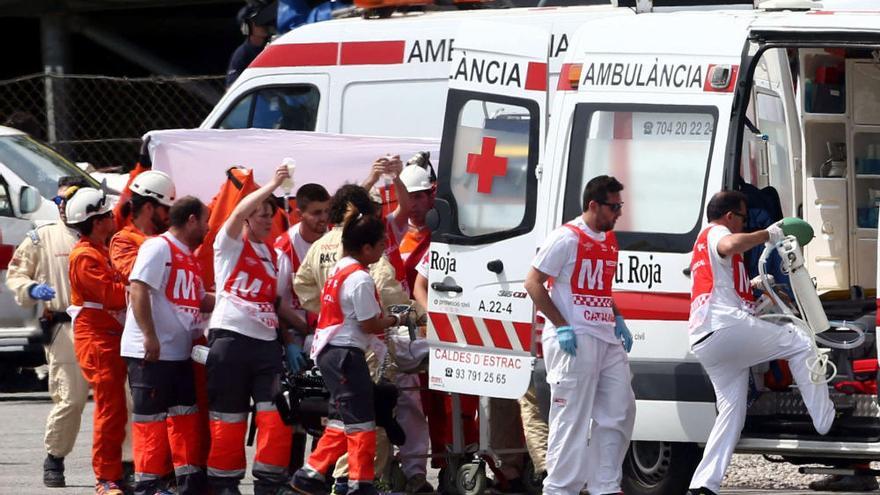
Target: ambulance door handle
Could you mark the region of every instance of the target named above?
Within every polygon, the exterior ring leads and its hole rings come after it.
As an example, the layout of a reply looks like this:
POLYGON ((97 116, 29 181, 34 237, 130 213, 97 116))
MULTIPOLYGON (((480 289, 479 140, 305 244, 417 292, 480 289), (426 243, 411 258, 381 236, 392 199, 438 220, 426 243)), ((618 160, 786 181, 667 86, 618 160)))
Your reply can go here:
POLYGON ((438 292, 447 292, 462 293, 463 291, 462 287, 455 285, 449 285, 439 282, 435 282, 430 285, 432 289, 438 292))
POLYGON ((503 261, 497 259, 487 262, 487 269, 491 272, 498 274, 502 273, 504 269, 503 261))
POLYGON ((682 272, 686 277, 690 278, 691 274, 691 268, 688 266, 682 270, 682 272))

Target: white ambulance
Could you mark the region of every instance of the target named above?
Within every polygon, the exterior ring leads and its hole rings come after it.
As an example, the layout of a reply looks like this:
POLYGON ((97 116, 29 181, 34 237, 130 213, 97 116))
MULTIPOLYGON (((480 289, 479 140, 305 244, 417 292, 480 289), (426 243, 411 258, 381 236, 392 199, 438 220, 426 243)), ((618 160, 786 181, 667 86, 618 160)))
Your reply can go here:
MULTIPOLYGON (((613 6, 609 5, 457 11, 430 11, 425 13, 397 14, 385 19, 346 18, 302 26, 279 37, 258 56, 229 89, 202 124, 201 128, 273 128, 375 136, 439 138, 442 129, 450 60, 456 32, 463 21, 470 19, 492 19, 516 25, 538 26, 551 33, 547 47, 551 77, 558 75, 561 59, 568 49, 571 35, 585 20, 632 15, 632 10, 613 6)), ((503 80, 510 77, 498 67, 491 65, 482 69, 488 78, 503 80)))
POLYGON ((593 176, 611 173, 624 183, 624 212, 615 229, 621 249, 614 298, 635 337, 630 357, 638 411, 633 442, 625 463, 625 494, 684 494, 715 417, 713 388, 688 346, 689 266, 694 239, 705 225, 705 202, 721 189, 743 190, 750 199, 750 222, 799 215, 812 224, 817 236, 805 249, 806 262, 829 320, 856 321, 846 330, 825 332, 837 371, 829 386, 840 416, 829 436, 818 436, 813 429, 798 393, 787 382, 782 368, 755 368, 752 402, 738 451, 772 455, 794 464, 830 464, 880 459, 880 407, 877 396, 876 312, 878 209, 880 202, 880 12, 868 2, 864 11, 825 10, 809 1, 765 3, 786 10, 653 13, 585 23, 573 39, 562 65, 551 107, 543 84, 549 32, 494 23, 469 24, 456 37, 438 171, 438 192, 430 257, 429 332, 431 351, 430 386, 436 390, 513 398, 526 389, 536 348, 532 305, 522 285, 536 248, 550 231, 580 214, 582 186, 593 176), (492 82, 478 69, 491 63, 509 76, 492 82))

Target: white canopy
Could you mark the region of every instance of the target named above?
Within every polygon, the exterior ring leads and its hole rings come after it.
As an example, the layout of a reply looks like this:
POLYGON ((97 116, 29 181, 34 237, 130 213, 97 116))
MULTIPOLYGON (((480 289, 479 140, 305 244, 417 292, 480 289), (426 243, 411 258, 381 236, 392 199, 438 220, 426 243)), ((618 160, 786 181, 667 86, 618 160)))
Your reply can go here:
POLYGON ((366 178, 375 159, 388 154, 399 154, 404 162, 418 151, 431 151, 432 163, 436 163, 439 152, 439 140, 419 138, 393 138, 341 135, 310 132, 260 129, 225 130, 214 129, 154 130, 145 135, 153 169, 168 173, 175 183, 177 196, 193 195, 208 203, 226 180, 225 171, 231 167, 238 166, 254 169, 256 183, 265 184, 285 157, 296 159, 296 167, 294 191, 301 185, 311 182, 323 185, 331 194, 344 183, 359 183, 366 178))

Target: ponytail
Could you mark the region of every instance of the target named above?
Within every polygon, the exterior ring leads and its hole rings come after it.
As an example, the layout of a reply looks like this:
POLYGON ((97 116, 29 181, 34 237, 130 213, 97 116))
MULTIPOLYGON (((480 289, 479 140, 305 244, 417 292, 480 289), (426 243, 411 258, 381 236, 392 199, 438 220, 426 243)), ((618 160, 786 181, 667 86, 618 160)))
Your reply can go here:
POLYGON ((342 241, 343 249, 346 254, 354 254, 360 252, 365 245, 374 245, 381 241, 385 236, 385 225, 383 221, 371 214, 363 214, 354 203, 347 203, 345 212, 343 218, 342 241))

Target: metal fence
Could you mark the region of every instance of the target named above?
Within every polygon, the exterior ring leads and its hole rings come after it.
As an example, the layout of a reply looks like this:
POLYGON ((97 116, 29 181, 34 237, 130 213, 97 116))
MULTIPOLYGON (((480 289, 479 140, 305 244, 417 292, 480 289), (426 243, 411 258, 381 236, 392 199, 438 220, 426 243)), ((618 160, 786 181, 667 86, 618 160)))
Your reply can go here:
POLYGON ((141 136, 149 130, 175 128, 190 128, 198 126, 224 92, 224 76, 210 76, 126 78, 86 75, 34 74, 0 82, 0 123, 16 112, 30 114, 33 118, 32 132, 72 160, 92 163, 96 168, 129 167, 137 160, 141 136))

